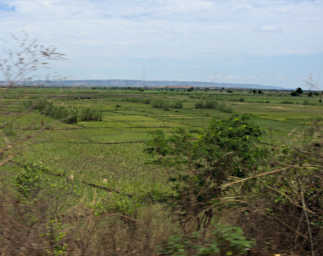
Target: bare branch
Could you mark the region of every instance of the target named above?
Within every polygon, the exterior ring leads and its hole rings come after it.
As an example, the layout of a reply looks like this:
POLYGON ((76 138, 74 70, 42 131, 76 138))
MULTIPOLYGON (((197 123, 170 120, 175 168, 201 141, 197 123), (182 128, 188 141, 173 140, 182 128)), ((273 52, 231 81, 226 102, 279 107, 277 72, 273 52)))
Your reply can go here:
POLYGON ((44 68, 48 68, 51 62, 52 61, 65 60, 65 55, 59 52, 56 47, 49 47, 39 43, 37 39, 32 38, 27 34, 25 33, 21 36, 11 35, 12 42, 9 49, 3 49, 4 55, 3 57, 0 57, 0 72, 5 80, 7 86, 10 87, 20 85, 27 81, 31 81, 31 77, 34 77, 35 73, 40 70, 44 68))

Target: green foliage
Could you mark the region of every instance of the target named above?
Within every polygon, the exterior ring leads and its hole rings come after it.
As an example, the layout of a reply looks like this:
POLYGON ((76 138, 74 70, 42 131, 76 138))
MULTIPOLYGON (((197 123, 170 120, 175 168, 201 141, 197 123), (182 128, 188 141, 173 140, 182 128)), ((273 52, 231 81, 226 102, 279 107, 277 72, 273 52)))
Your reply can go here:
POLYGON ((224 255, 228 256, 233 255, 245 255, 252 247, 254 243, 245 237, 241 228, 232 226, 218 224, 214 227, 212 232, 206 236, 201 232, 195 232, 190 235, 183 236, 181 235, 176 235, 169 237, 168 241, 161 246, 160 250, 160 254, 170 256, 220 256, 224 255))
POLYGON ((178 101, 171 105, 171 108, 180 109, 184 108, 183 107, 183 106, 182 102, 178 101))
POLYGON ((50 250, 48 250, 48 253, 54 256, 62 256, 67 255, 67 245, 64 241, 66 234, 63 230, 64 226, 59 220, 55 219, 51 219, 48 224, 47 229, 48 230, 45 236, 46 236, 50 243, 50 250))
POLYGON ((151 102, 153 108, 157 108, 165 110, 168 110, 172 108, 177 109, 182 109, 183 107, 183 105, 181 101, 177 101, 173 103, 171 103, 161 99, 156 99, 151 102))
POLYGON ((291 92, 291 96, 300 96, 303 92, 302 88, 298 87, 295 91, 291 92))
POLYGON ((303 92, 302 88, 298 87, 295 92, 299 94, 302 94, 303 92))
POLYGON ((282 101, 281 100, 280 104, 294 104, 294 102, 286 100, 282 101))
POLYGON ((131 98, 126 98, 125 101, 135 103, 150 104, 151 102, 152 101, 148 98, 138 97, 133 97, 131 98))
POLYGON ((170 106, 170 104, 169 103, 165 101, 160 99, 155 99, 157 100, 152 101, 152 103, 151 103, 153 108, 161 108, 159 109, 169 110, 170 106))
POLYGON ((87 108, 80 110, 79 119, 79 121, 101 121, 103 120, 103 116, 101 111, 93 109, 87 108))
POLYGON ((15 136, 16 134, 14 127, 14 126, 13 122, 9 122, 5 124, 3 130, 4 134, 7 136, 15 136))
POLYGON ((23 104, 24 108, 28 110, 32 108, 33 102, 30 100, 26 101, 24 101, 23 104))
POLYGON ((77 117, 78 115, 77 110, 73 109, 68 109, 67 107, 61 106, 57 106, 52 103, 52 102, 42 99, 44 100, 40 100, 33 104, 32 108, 39 111, 40 113, 44 115, 49 116, 55 119, 61 120, 62 122, 70 124, 77 123, 77 117))
POLYGON ((213 101, 207 100, 205 101, 200 101, 195 104, 195 108, 198 109, 215 109, 219 111, 227 113, 231 113, 233 112, 232 108, 222 103, 218 103, 217 101, 213 101))
POLYGON ((293 91, 293 93, 292 91, 290 95, 293 96, 299 96, 299 94, 295 91, 293 91))
POLYGON ((175 213, 185 222, 185 219, 190 220, 195 217, 197 221, 197 228, 199 229, 206 218, 211 217, 212 206, 216 204, 219 197, 222 193, 221 185, 231 176, 244 177, 252 171, 257 169, 257 163, 264 158, 265 152, 262 148, 256 145, 262 133, 259 127, 253 123, 249 116, 233 116, 227 120, 213 120, 208 128, 203 131, 202 134, 195 137, 183 129, 178 129, 172 136, 168 137, 161 131, 155 134, 153 140, 149 142, 146 151, 154 155, 156 163, 166 166, 174 171, 169 180, 175 194, 169 198, 168 203, 175 213))
MULTIPOLYGON (((79 121, 102 121, 103 119, 103 115, 101 111, 89 108, 78 109, 74 108, 68 108, 64 106, 57 106, 55 105, 51 102, 43 99, 36 102, 36 103, 32 104, 32 109, 38 110, 41 114, 52 117, 52 118, 60 120, 65 123, 70 124, 74 124, 78 122, 79 121)), ((29 104, 26 104, 28 105, 24 106, 29 108, 29 104)))
POLYGON ((216 109, 218 104, 216 101, 200 101, 196 103, 195 106, 196 109, 216 109))
POLYGON ((34 165, 26 165, 23 167, 23 171, 18 174, 15 179, 15 184, 17 188, 18 192, 19 192, 26 198, 32 198, 36 196, 37 195, 41 188, 41 172, 38 166, 34 165))

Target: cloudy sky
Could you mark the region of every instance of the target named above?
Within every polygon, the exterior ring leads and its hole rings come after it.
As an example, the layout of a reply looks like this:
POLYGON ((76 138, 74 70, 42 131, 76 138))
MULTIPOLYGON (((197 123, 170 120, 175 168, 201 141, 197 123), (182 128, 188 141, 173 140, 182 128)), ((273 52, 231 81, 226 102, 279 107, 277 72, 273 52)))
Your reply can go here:
POLYGON ((133 79, 156 80, 186 80, 245 83, 259 83, 293 88, 302 85, 304 80, 311 74, 314 80, 323 88, 323 0, 0 0, 0 47, 9 42, 9 34, 24 31, 46 44, 54 45, 69 57, 66 61, 56 64, 53 69, 69 79, 133 79))

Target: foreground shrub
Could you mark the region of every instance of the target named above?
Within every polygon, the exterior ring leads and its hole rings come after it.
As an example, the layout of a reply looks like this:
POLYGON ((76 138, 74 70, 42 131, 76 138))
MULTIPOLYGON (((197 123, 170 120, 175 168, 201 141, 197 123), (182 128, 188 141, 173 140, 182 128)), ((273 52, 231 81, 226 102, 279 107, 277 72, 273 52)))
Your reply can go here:
MULTIPOLYGON (((178 221, 185 235, 183 240, 179 238, 166 246, 169 250, 169 255, 199 255, 196 249, 200 244, 199 239, 191 239, 195 231, 207 233, 210 229, 210 223, 217 220, 223 211, 224 219, 226 214, 235 216, 236 225, 241 226, 248 237, 256 238, 256 248, 260 251, 268 251, 267 254, 284 251, 297 251, 302 255, 318 255, 323 249, 323 237, 322 233, 323 213, 322 207, 323 189, 323 161, 321 147, 321 127, 318 120, 303 136, 304 144, 300 144, 297 136, 296 146, 284 145, 275 146, 261 143, 261 131, 248 116, 234 116, 227 120, 213 121, 210 126, 199 134, 194 135, 182 129, 167 137, 163 132, 158 132, 145 150, 154 156, 154 162, 171 170, 171 176, 169 180, 173 193, 167 196, 165 202, 171 211, 171 216, 178 221), (234 208, 236 214, 231 214, 234 208), (194 254, 185 253, 194 251, 194 254)), ((215 255, 219 252, 217 246, 207 247, 203 246, 202 255, 215 255)))
POLYGON ((264 157, 264 151, 255 145, 262 133, 258 126, 253 123, 248 116, 234 116, 229 119, 220 121, 214 120, 207 129, 203 131, 199 137, 195 138, 185 130, 181 129, 177 130, 171 137, 168 137, 161 131, 157 133, 152 141, 148 143, 146 151, 155 156, 155 163, 167 166, 172 169, 173 174, 169 181, 175 193, 169 198, 168 203, 173 212, 174 216, 178 217, 184 229, 194 227, 198 230, 204 226, 208 225, 213 215, 213 208, 222 193, 220 186, 232 176, 240 177, 244 177, 257 168, 257 163, 264 157))
POLYGON ((32 198, 36 196, 40 190, 41 188, 41 173, 39 169, 37 166, 29 165, 25 165, 22 172, 21 172, 16 176, 15 181, 15 182, 18 192, 26 198, 32 198))
POLYGON ((160 255, 171 256, 181 255, 194 256, 204 256, 241 255, 245 255, 252 246, 253 242, 246 239, 241 228, 237 227, 221 225, 219 224, 212 228, 212 231, 207 234, 203 234, 203 232, 195 232, 190 235, 176 235, 172 236, 161 246, 160 251, 160 255))

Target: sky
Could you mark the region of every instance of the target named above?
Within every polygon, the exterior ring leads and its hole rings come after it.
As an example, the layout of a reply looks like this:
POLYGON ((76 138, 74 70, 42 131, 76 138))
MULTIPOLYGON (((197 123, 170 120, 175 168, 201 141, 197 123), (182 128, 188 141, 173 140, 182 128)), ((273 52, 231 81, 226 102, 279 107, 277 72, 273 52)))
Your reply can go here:
POLYGON ((10 46, 10 35, 25 32, 44 44, 54 46, 67 57, 65 61, 54 64, 52 71, 68 79, 128 79, 151 80, 174 80, 265 84, 288 88, 305 87, 304 81, 311 75, 316 84, 323 90, 323 0, 0 0, 0 47, 10 46))

